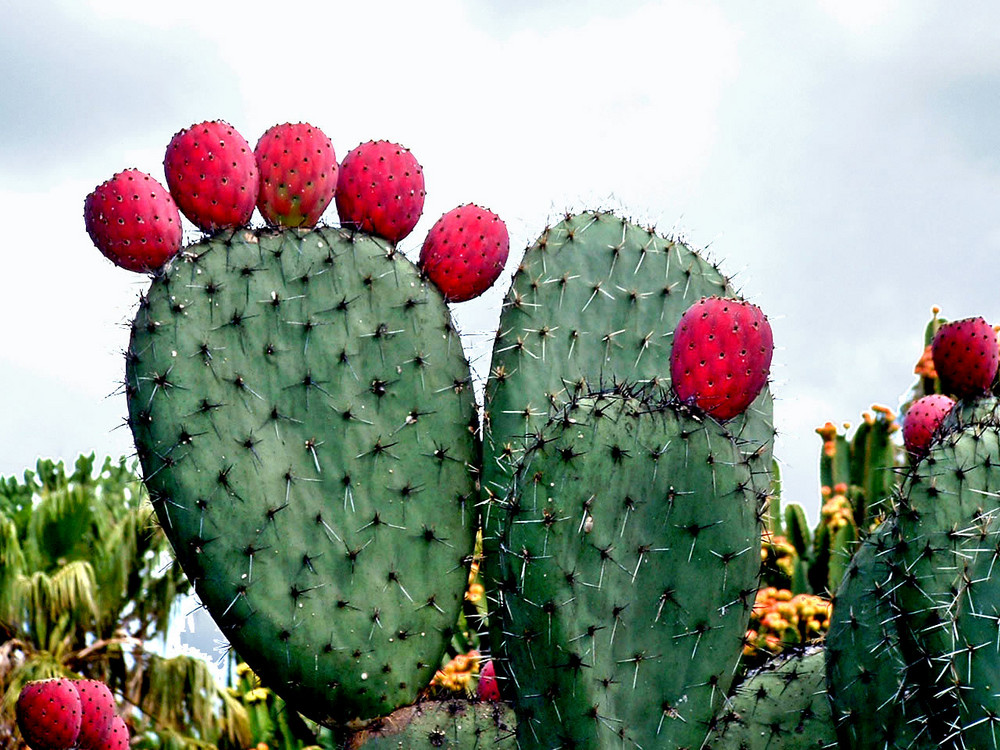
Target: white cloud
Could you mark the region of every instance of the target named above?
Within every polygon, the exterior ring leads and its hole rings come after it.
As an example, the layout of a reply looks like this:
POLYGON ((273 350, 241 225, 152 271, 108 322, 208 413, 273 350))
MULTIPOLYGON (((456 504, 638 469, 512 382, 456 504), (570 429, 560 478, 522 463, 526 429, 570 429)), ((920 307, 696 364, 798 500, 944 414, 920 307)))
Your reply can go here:
POLYGON ((900 6, 899 0, 819 0, 819 5, 829 16, 849 30, 856 33, 867 31, 890 21, 900 6))

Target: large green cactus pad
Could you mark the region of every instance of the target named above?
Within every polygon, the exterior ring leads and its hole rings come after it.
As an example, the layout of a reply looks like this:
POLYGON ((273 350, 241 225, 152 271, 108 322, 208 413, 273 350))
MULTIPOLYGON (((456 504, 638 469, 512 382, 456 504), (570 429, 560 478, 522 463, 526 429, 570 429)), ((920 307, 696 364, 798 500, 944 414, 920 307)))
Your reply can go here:
POLYGON ((497 611, 505 638, 499 657, 514 687, 521 748, 699 747, 729 686, 741 652, 760 565, 759 509, 747 465, 731 435, 714 420, 701 421, 677 405, 619 392, 578 398, 550 421, 527 452, 517 472, 500 545, 504 606, 497 611))
POLYGON ((776 657, 741 684, 732 700, 731 710, 720 717, 704 747, 714 750, 817 750, 837 747, 830 706, 825 689, 825 657, 822 648, 813 648, 804 652, 776 657))
POLYGON ((512 710, 504 704, 453 699, 445 701, 428 701, 405 707, 359 731, 346 742, 347 750, 419 750, 423 748, 453 750, 518 750, 515 730, 516 720, 512 710))
POLYGON ((317 720, 333 722, 382 715, 413 701, 435 672, 459 612, 474 538, 475 409, 468 366, 441 296, 393 246, 359 233, 325 230, 221 234, 190 247, 154 281, 133 322, 126 381, 131 427, 157 514, 199 596, 232 643, 263 680, 299 710, 317 720))
MULTIPOLYGON (((570 216, 546 230, 526 252, 506 298, 494 346, 487 395, 484 449, 484 488, 503 499, 515 462, 535 433, 553 413, 577 395, 624 382, 669 387, 669 356, 673 331, 682 313, 702 296, 736 296, 724 274, 679 240, 671 240, 607 212, 592 211, 570 216)), ((731 421, 728 429, 739 437, 744 454, 753 455, 755 479, 764 493, 768 490, 773 433, 771 396, 766 388, 744 415, 731 421)))

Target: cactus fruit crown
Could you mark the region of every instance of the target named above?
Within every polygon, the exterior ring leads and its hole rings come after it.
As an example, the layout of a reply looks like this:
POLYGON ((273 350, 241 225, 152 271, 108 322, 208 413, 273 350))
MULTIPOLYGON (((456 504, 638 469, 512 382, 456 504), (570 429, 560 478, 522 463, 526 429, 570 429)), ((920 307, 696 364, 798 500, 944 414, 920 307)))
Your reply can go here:
POLYGON ((761 503, 771 483, 772 405, 766 383, 772 345, 766 317, 736 296, 724 275, 687 246, 613 215, 597 211, 565 216, 528 249, 510 286, 495 341, 481 431, 470 370, 446 303, 480 293, 493 283, 507 255, 507 230, 493 213, 467 203, 443 217, 440 232, 431 231, 418 269, 394 244, 412 231, 423 205, 423 171, 405 148, 383 141, 364 143, 322 174, 338 176, 334 198, 343 226, 308 229, 329 187, 306 186, 280 171, 300 171, 305 153, 333 154, 317 128, 311 147, 301 134, 262 138, 255 157, 232 126, 211 121, 177 133, 164 166, 176 203, 197 226, 212 232, 159 267, 133 321, 125 369, 130 424, 156 513, 196 591, 231 642, 262 680, 311 718, 339 727, 382 718, 419 700, 454 635, 478 530, 482 529, 496 683, 517 711, 516 743, 522 748, 615 743, 700 745, 724 699, 741 652, 759 569, 761 503), (671 387, 670 352, 688 329, 698 338, 708 324, 712 352, 691 355, 732 366, 719 377, 741 392, 698 389, 680 397, 671 387), (269 221, 282 226, 257 231, 247 227, 247 193, 269 221), (714 311, 685 329, 682 320, 691 306, 714 311), (317 197, 297 202, 292 192, 316 188, 317 197))

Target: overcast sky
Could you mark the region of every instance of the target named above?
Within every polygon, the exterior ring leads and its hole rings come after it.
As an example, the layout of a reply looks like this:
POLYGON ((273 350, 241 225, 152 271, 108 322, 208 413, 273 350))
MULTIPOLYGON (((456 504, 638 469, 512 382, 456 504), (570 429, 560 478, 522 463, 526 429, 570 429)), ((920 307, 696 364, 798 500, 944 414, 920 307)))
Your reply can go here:
MULTIPOLYGON (((935 303, 951 318, 979 315, 1000 323, 997 251, 1000 237, 1000 4, 876 0, 725 1, 457 0, 268 3, 177 0, 167 3, 126 0, 16 0, 5 5, 0 37, 0 215, 5 231, 0 264, 0 475, 19 475, 40 456, 73 459, 79 452, 132 453, 124 399, 114 394, 122 377, 128 320, 148 279, 111 266, 91 245, 82 221, 83 198, 94 186, 125 167, 137 167, 161 179, 164 148, 175 131, 204 119, 227 119, 252 143, 273 123, 306 120, 328 133, 340 157, 363 140, 386 138, 409 146, 425 168, 428 195, 424 219, 403 247, 413 258, 432 222, 449 208, 473 200, 504 216, 511 230, 512 260, 563 210, 604 207, 680 232, 710 253, 772 320, 777 346, 772 382, 787 496, 817 515, 819 439, 812 430, 827 420, 854 422, 874 401, 895 407, 911 383, 925 323, 935 303)), ((507 276, 498 291, 455 309, 475 366, 484 372, 507 276)))

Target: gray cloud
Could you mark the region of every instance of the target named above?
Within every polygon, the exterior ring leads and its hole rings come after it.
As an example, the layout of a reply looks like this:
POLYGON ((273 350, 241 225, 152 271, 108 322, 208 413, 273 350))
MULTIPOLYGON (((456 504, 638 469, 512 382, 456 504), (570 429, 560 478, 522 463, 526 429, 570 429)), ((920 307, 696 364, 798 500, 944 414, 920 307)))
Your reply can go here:
POLYGON ((731 3, 728 18, 742 30, 739 73, 723 100, 716 146, 696 200, 684 213, 694 232, 722 233, 715 245, 728 271, 746 268, 745 292, 773 317, 777 345, 774 391, 795 423, 777 424, 787 435, 777 454, 786 464, 785 491, 815 513, 819 441, 810 430, 826 421, 858 423, 860 414, 876 401, 893 407, 913 382, 912 368, 922 348, 923 328, 935 303, 953 318, 980 314, 1000 323, 995 287, 999 268, 1000 223, 995 208, 1000 197, 1000 167, 994 139, 1000 119, 1000 68, 994 46, 983 42, 996 36, 998 10, 981 6, 977 19, 955 22, 953 13, 900 6, 886 26, 852 34, 804 5, 786 7, 780 18, 731 3))
POLYGON ((44 0, 36 3, 15 3, 4 11, 4 22, 0 31, 4 105, 0 111, 0 181, 27 187, 42 185, 56 173, 61 178, 88 163, 98 163, 106 150, 121 152, 122 144, 141 139, 144 134, 161 131, 165 123, 176 123, 175 130, 206 117, 232 117, 242 111, 241 94, 235 73, 219 56, 214 45, 200 39, 196 31, 186 27, 159 29, 124 20, 95 17, 75 3, 44 0), (178 113, 187 113, 191 120, 177 122, 178 113))

